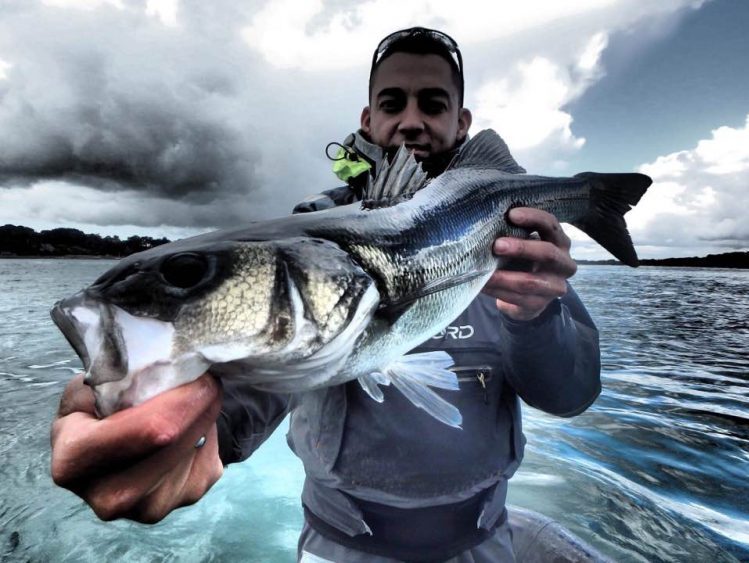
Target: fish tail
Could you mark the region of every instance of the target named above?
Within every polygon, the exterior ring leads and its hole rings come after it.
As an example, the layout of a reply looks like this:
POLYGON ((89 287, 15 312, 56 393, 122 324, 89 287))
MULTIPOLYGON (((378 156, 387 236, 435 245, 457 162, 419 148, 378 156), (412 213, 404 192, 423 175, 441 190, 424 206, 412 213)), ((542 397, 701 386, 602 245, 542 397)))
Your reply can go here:
POLYGON ((635 173, 600 173, 586 172, 574 176, 586 180, 591 184, 590 206, 585 216, 571 223, 597 242, 623 263, 633 267, 639 266, 639 261, 623 216, 638 202, 652 182, 651 178, 643 174, 635 173))

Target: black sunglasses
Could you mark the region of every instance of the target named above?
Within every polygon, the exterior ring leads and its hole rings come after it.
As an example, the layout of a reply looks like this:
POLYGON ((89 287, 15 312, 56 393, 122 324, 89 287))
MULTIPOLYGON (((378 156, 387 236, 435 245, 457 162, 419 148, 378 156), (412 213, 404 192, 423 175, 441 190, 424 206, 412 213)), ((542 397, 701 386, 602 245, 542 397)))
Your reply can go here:
POLYGON ((370 79, 377 65, 393 44, 407 38, 424 39, 437 44, 443 47, 449 52, 457 66, 462 88, 464 80, 462 55, 455 40, 447 34, 437 30, 421 27, 413 27, 394 32, 384 38, 378 45, 373 54, 370 72, 370 79))

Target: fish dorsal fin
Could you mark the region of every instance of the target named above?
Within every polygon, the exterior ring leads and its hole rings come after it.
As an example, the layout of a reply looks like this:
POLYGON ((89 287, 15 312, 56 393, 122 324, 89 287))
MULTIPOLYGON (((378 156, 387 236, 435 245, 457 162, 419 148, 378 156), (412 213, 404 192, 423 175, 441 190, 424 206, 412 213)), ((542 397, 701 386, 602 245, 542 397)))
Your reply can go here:
POLYGON ((378 171, 375 181, 368 184, 363 195, 362 207, 366 209, 389 207, 412 197, 414 193, 426 185, 428 180, 426 174, 410 152, 402 145, 390 162, 386 158, 378 171))
POLYGON ((505 141, 492 129, 484 129, 465 143, 456 159, 450 167, 451 169, 469 167, 476 167, 494 169, 513 174, 521 174, 527 172, 513 158, 505 141))

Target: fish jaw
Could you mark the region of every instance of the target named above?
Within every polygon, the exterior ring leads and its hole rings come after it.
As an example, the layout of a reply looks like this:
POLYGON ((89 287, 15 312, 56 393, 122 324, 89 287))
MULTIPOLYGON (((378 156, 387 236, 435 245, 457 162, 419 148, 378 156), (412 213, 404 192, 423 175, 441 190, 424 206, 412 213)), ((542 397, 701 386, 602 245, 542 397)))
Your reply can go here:
POLYGON ((149 364, 141 370, 128 373, 124 379, 93 385, 97 415, 102 418, 123 409, 138 405, 159 394, 183 384, 193 381, 205 373, 210 364, 198 353, 184 355, 177 359, 149 364))
POLYGON ((205 372, 209 364, 199 353, 191 351, 174 355, 174 328, 172 323, 144 317, 136 317, 117 306, 96 300, 83 291, 56 304, 51 313, 53 319, 83 362, 85 371, 84 382, 92 388, 95 396, 97 414, 102 417, 143 402, 159 393, 195 379, 205 372))

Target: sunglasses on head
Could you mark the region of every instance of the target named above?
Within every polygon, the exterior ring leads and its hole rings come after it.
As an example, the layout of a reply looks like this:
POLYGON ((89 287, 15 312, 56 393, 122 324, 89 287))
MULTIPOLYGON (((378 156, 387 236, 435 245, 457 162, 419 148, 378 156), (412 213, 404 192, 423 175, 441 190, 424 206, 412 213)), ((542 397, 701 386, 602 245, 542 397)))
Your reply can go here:
POLYGON ((449 52, 457 66, 461 82, 463 81, 463 62, 461 53, 455 40, 448 35, 440 31, 422 27, 413 27, 394 32, 384 38, 378 45, 373 54, 370 75, 373 73, 377 65, 393 44, 404 39, 424 39, 430 42, 435 43, 443 47, 449 52))

